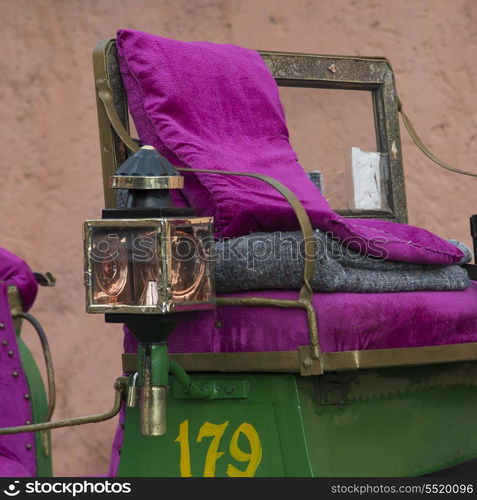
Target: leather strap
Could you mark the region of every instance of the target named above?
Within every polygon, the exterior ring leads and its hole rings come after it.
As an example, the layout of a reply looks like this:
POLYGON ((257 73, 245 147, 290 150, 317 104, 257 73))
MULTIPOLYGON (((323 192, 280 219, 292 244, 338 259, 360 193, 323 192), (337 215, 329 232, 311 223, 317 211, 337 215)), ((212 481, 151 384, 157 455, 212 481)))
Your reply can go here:
POLYGON ((114 103, 112 91, 108 81, 103 78, 98 78, 96 81, 97 96, 102 102, 107 115, 112 127, 121 140, 132 152, 136 152, 141 147, 135 143, 122 123, 114 103))
POLYGON ((404 125, 410 136, 413 141, 416 145, 428 158, 441 167, 447 170, 457 173, 473 177, 477 177, 477 174, 472 172, 456 168, 451 166, 447 163, 440 159, 435 155, 430 150, 423 142, 418 135, 413 126, 410 120, 404 111, 402 103, 399 98, 397 98, 398 110, 401 115, 404 125))

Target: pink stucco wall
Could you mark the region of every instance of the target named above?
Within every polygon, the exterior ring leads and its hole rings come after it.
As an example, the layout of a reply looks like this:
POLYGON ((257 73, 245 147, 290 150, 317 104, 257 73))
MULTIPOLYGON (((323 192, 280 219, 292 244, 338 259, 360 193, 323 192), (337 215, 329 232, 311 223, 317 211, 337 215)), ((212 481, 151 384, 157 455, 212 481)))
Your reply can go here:
MULTIPOLYGON (((0 245, 25 258, 34 270, 51 271, 59 278, 56 288, 41 290, 33 312, 42 321, 48 333, 56 366, 58 398, 56 418, 94 413, 108 409, 112 403, 114 378, 120 373, 121 328, 104 324, 103 317, 84 314, 81 225, 84 219, 98 217, 102 206, 101 173, 91 59, 92 50, 97 40, 113 37, 117 28, 128 27, 183 40, 205 40, 238 44, 251 48, 312 53, 386 56, 394 68, 399 93, 419 132, 437 154, 464 168, 475 170, 477 151, 477 3, 473 0, 239 0, 14 0, 0 0, 1 14, 0 104, 3 178, 0 245)), ((476 192, 477 180, 453 174, 433 166, 411 143, 402 132, 410 221, 445 236, 468 241, 468 215, 477 212, 476 192)), ((105 474, 115 422, 98 424, 53 431, 54 474, 63 476, 105 474)), ((320 144, 320 134, 299 135, 300 126, 313 127, 313 108, 301 101, 288 102, 292 135, 305 163, 315 161, 306 151, 320 144)), ((26 327, 27 339, 35 338, 26 327)))

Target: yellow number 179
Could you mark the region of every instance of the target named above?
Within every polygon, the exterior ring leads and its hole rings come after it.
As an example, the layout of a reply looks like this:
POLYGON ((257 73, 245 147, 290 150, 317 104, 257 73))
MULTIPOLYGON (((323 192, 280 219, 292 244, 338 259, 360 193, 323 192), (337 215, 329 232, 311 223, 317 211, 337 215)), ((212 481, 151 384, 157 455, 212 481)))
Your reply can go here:
MULTIPOLYGON (((226 470, 227 477, 253 477, 262 459, 262 448, 259 436, 255 429, 251 424, 244 422, 235 430, 230 440, 229 449, 231 456, 236 460, 240 462, 249 462, 245 470, 241 470, 229 463, 226 470), (248 439, 250 447, 250 452, 241 451, 238 442, 241 433, 248 439)), ((201 443, 204 437, 212 437, 206 456, 203 477, 215 477, 216 465, 217 461, 225 452, 219 451, 220 441, 229 423, 229 420, 221 424, 216 424, 206 421, 200 428, 196 441, 201 443)), ((182 477, 192 477, 190 458, 189 431, 189 420, 184 420, 180 425, 179 434, 175 440, 180 446, 180 471, 182 477)))

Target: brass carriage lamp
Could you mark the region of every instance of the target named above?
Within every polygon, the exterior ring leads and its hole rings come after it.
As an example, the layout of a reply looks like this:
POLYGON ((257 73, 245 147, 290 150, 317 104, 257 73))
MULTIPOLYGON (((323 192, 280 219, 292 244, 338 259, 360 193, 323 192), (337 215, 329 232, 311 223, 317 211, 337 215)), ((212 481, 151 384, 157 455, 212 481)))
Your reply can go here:
POLYGON ((88 220, 84 222, 86 296, 87 312, 113 314, 165 314, 188 310, 198 310, 214 307, 214 291, 211 262, 213 243, 213 223, 211 217, 195 217, 194 209, 172 207, 169 190, 183 188, 183 179, 171 164, 151 146, 144 146, 120 166, 110 181, 111 188, 126 190, 125 207, 103 210, 103 218, 98 220, 88 220))
POLYGON ((85 221, 85 250, 86 262, 85 277, 87 296, 87 313, 125 314, 166 314, 180 311, 206 309, 213 306, 214 298, 209 249, 212 236, 211 223, 210 219, 193 217, 181 218, 148 216, 136 219, 132 218, 91 220, 85 221))
POLYGON ((141 427, 143 435, 161 435, 165 433, 165 398, 168 381, 169 363, 166 340, 178 322, 189 319, 194 311, 214 308, 215 298, 213 272, 213 218, 196 216, 193 208, 172 207, 169 190, 182 188, 184 180, 173 166, 151 146, 143 146, 120 166, 110 180, 111 188, 120 189, 124 199, 123 207, 103 210, 102 219, 84 221, 85 280, 87 313, 105 313, 106 322, 125 323, 138 340, 137 374, 130 388, 131 393, 128 399, 133 405, 135 390, 139 387, 139 403, 141 411, 141 427))

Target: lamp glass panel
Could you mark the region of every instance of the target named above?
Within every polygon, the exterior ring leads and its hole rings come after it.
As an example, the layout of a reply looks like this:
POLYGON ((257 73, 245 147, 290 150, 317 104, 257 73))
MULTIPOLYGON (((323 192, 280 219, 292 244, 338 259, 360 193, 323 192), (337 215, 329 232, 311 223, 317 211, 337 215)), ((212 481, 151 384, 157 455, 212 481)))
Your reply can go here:
POLYGON ((158 233, 157 228, 142 228, 132 232, 132 253, 131 257, 132 265, 134 300, 134 305, 149 306, 154 306, 158 305, 164 296, 164 282, 161 264, 160 246, 158 243, 158 233))
POLYGON ((213 263, 213 236, 211 223, 192 223, 193 219, 188 222, 183 221, 173 222, 171 226, 171 240, 170 244, 171 252, 171 273, 170 277, 173 303, 177 304, 184 303, 206 303, 214 301, 214 288, 212 267, 213 263))
POLYGON ((157 242, 157 227, 133 228, 98 227, 92 229, 90 258, 92 275, 92 294, 93 304, 100 305, 157 305, 161 297, 160 291, 163 287, 159 253, 157 242))

